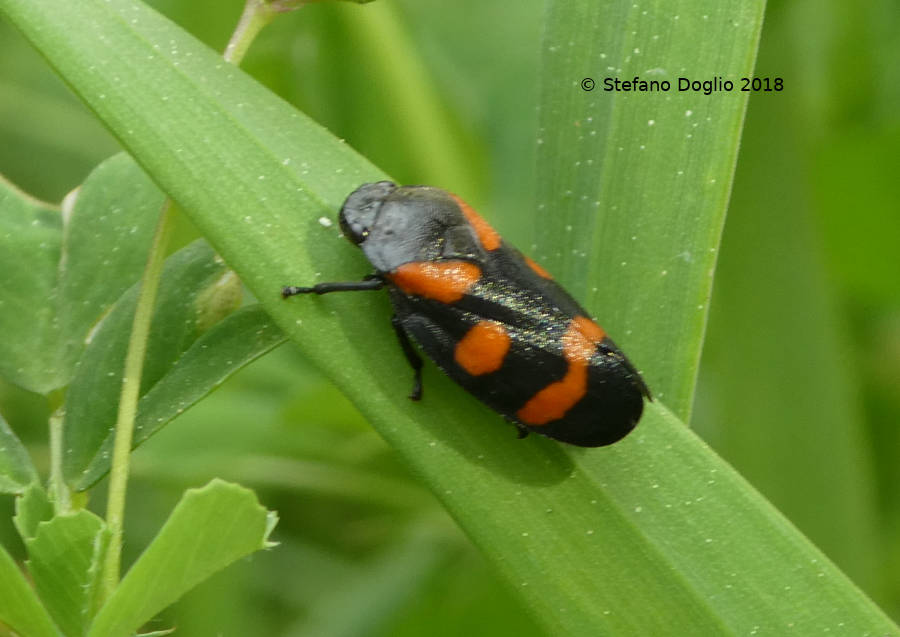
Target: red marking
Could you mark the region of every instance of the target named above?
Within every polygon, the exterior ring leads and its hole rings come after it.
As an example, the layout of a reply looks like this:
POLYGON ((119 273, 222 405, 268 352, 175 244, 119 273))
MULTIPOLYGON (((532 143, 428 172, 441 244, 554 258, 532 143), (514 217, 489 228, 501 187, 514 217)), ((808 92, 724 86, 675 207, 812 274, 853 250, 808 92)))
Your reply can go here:
POLYGON ((524 255, 524 259, 527 265, 537 274, 541 277, 547 279, 553 279, 552 275, 543 268, 529 257, 524 255))
POLYGON ((501 241, 500 235, 477 213, 464 201, 457 196, 451 193, 451 196, 459 206, 461 211, 475 231, 478 238, 485 250, 492 251, 500 247, 501 241))
POLYGON ((481 278, 481 270, 477 265, 462 261, 442 261, 438 262, 412 262, 401 265, 388 275, 388 279, 405 293, 424 297, 444 303, 452 303, 457 301, 481 278))
POLYGON ((503 325, 497 322, 485 320, 479 322, 468 331, 455 347, 454 356, 455 361, 468 373, 474 376, 478 376, 496 371, 501 367, 510 347, 510 337, 503 325))
POLYGON ((571 322, 568 329, 562 338, 563 354, 568 364, 567 372, 561 380, 551 383, 539 391, 517 412, 517 416, 523 423, 534 426, 544 425, 550 422, 561 419, 565 413, 581 400, 587 392, 587 373, 590 360, 599 343, 605 336, 604 330, 594 322, 584 316, 577 316, 571 322))
POLYGON ((596 344, 599 344, 606 336, 605 330, 594 321, 584 316, 576 316, 573 321, 578 330, 584 335, 584 337, 596 344))

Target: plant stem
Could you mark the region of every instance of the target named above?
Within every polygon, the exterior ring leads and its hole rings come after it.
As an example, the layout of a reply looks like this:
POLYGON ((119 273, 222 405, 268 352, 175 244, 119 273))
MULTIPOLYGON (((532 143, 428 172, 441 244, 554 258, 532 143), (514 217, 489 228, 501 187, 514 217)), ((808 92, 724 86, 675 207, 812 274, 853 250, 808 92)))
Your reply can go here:
POLYGON ((63 452, 63 418, 61 412, 57 409, 51 415, 49 419, 49 443, 50 457, 49 492, 54 505, 54 509, 57 514, 66 513, 71 509, 71 500, 69 488, 65 483, 62 470, 63 452))
POLYGON ((166 200, 162 208, 140 285, 125 363, 110 474, 106 521, 110 536, 102 573, 102 598, 106 600, 118 584, 119 578, 126 493, 132 439, 144 361, 154 307, 165 256, 165 248, 171 228, 171 200, 166 200))
MULTIPOLYGON (((134 427, 144 362, 154 308, 163 266, 167 241, 171 228, 171 200, 167 199, 163 205, 141 282, 124 369, 110 474, 106 521, 110 536, 102 573, 102 598, 107 599, 119 583, 126 491, 134 427)), ((226 48, 224 59, 236 65, 243 57, 253 40, 263 27, 271 21, 278 11, 270 9, 263 0, 247 0, 243 14, 226 48)), ((51 419, 51 441, 54 441, 54 425, 51 419)), ((61 446, 61 431, 57 431, 58 443, 61 446)))
POLYGON ((239 65, 252 42, 258 34, 275 16, 277 11, 272 9, 265 0, 247 0, 241 17, 225 49, 223 56, 226 61, 235 65, 239 65))
MULTIPOLYGON (((101 588, 101 600, 108 599, 119 583, 126 491, 134 425, 139 397, 143 367, 155 303, 164 262, 166 244, 171 228, 171 200, 167 199, 162 208, 142 278, 125 363, 111 465, 106 519, 109 535, 109 542, 103 564, 101 588)), ((265 0, 247 0, 244 11, 224 53, 224 59, 229 63, 238 64, 259 32, 279 13, 289 9, 270 6, 265 0)), ((62 454, 61 425, 51 420, 51 444, 57 439, 58 452, 62 454)))
POLYGON ((320 0, 246 0, 245 7, 237 26, 225 49, 223 56, 226 61, 235 65, 240 65, 244 55, 259 32, 279 14, 295 10, 310 2, 315 2, 320 0))

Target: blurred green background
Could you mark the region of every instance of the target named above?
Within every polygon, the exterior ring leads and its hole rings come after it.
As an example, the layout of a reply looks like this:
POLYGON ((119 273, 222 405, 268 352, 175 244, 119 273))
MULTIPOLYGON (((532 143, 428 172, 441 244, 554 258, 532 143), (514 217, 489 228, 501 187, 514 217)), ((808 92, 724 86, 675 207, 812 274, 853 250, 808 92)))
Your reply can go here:
MULTIPOLYGON (((692 426, 893 616, 900 620, 900 260, 900 15, 890 0, 858 2, 769 2, 756 75, 785 78, 784 92, 755 94, 750 103, 716 280, 692 426)), ((287 345, 246 369, 136 452, 127 526, 126 563, 149 541, 183 489, 219 475, 256 489, 266 507, 279 510, 278 549, 255 555, 200 586, 166 614, 158 629, 176 623, 182 635, 543 635, 442 510, 340 394, 287 345)), ((243 63, 246 70, 404 183, 434 183, 455 191, 481 209, 514 242, 530 231, 517 225, 517 211, 533 204, 538 51, 544 2, 505 3, 381 0, 367 6, 321 3, 281 17, 261 34, 243 63), (439 113, 440 121, 420 121, 421 111, 439 113), (437 100, 437 108, 418 108, 422 100, 437 100)), ((0 173, 36 197, 56 203, 101 161, 119 147, 11 27, 0 25, 0 173)), ((217 50, 222 49, 241 11, 241 0, 159 0, 149 3, 217 50)), ((39 458, 46 452, 44 399, 0 384, 0 410, 39 458)), ((0 499, 0 540, 19 558, 23 554, 11 524, 12 497, 0 499)), ((179 244, 195 236, 189 223, 181 222, 179 244)), ((90 508, 102 512, 102 486, 90 508)))

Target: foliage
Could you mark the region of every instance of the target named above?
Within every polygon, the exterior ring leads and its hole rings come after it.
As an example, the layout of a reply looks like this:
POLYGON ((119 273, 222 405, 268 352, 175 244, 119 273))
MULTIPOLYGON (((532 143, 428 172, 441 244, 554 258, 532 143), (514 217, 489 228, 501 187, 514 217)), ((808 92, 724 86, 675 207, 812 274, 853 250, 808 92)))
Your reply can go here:
MULTIPOLYGON (((439 182, 484 207, 497 226, 569 284, 644 371, 657 398, 633 436, 611 449, 580 451, 533 437, 517 443, 504 425, 429 368, 423 405, 401 402, 408 381, 387 324, 387 301, 378 296, 282 303, 276 291, 284 283, 359 277, 366 265, 328 222, 350 188, 384 173, 159 16, 130 1, 71 3, 3 0, 0 6, 236 271, 259 302, 237 310, 237 282, 205 242, 192 243, 169 258, 140 391, 136 494, 129 546, 149 545, 104 607, 95 592, 98 557, 105 549, 106 528, 74 492, 68 509, 57 494, 91 486, 107 470, 110 429, 137 281, 162 193, 123 155, 102 164, 60 211, 4 186, 1 303, 34 312, 3 311, 3 377, 37 394, 3 386, 0 404, 13 428, 0 421, 0 487, 18 496, 16 520, 36 588, 30 588, 7 553, 0 551, 0 617, 22 634, 130 633, 211 572, 264 544, 272 523, 249 492, 220 482, 187 493, 155 540, 149 530, 174 498, 167 490, 221 475, 264 489, 285 520, 283 545, 218 576, 177 607, 178 624, 186 634, 419 634, 445 612, 449 635, 476 628, 493 634, 719 632, 844 629, 889 632, 895 628, 840 572, 687 428, 746 96, 612 96, 578 87, 584 76, 652 74, 749 74, 762 13, 758 3, 700 3, 665 13, 623 5, 554 2, 544 25, 539 122, 531 120, 527 82, 538 51, 523 43, 514 80, 481 61, 511 54, 501 32, 524 43, 536 41, 537 2, 511 21, 507 11, 479 5, 475 22, 462 8, 436 21, 411 2, 404 17, 426 31, 414 36, 389 6, 312 6, 273 24, 247 69, 341 134, 401 182, 439 182), (348 396, 471 536, 515 592, 503 592, 420 488, 361 424, 355 410, 289 351, 281 351, 239 373, 214 399, 180 413, 283 338, 268 314, 348 396), (33 428, 41 419, 58 423, 63 437, 50 443, 50 466, 69 487, 45 494, 25 448, 42 448, 33 428), (248 590, 288 610, 289 622, 246 603, 248 590), (534 127, 538 129, 534 206, 526 183, 534 127), (457 42, 462 26, 489 30, 438 53, 427 42, 457 42), (303 81, 285 82, 286 49, 304 66, 303 81), (473 71, 461 82, 453 64, 473 71), (308 42, 320 42, 313 64, 308 42), (64 398, 65 416, 51 414, 64 398), (159 430, 178 415, 179 427, 159 430)), ((742 154, 756 169, 740 168, 715 291, 695 419, 700 430, 868 591, 882 600, 898 593, 880 585, 879 505, 888 512, 897 486, 875 503, 871 493, 890 482, 891 457, 869 451, 867 431, 854 389, 867 377, 843 361, 854 348, 820 347, 848 339, 835 290, 892 302, 888 286, 852 270, 841 287, 829 286, 819 243, 804 212, 804 188, 770 157, 823 146, 820 128, 793 146, 788 133, 766 134, 766 123, 784 120, 785 95, 755 95, 742 154)), ((228 14, 218 4, 208 13, 181 14, 182 21, 213 40, 228 32, 228 14)), ((757 74, 783 72, 765 50, 757 74)), ((825 221, 826 241, 848 232, 825 221)), ((74 139, 78 126, 62 129, 53 141, 74 139)), ((193 231, 183 223, 180 245, 193 231)))

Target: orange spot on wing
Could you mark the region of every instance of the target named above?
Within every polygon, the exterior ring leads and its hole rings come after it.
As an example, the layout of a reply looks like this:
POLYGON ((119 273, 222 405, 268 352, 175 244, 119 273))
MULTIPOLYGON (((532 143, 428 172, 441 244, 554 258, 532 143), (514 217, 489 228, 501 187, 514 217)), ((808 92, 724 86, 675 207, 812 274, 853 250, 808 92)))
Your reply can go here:
POLYGON ((482 375, 496 371, 501 367, 510 347, 510 337, 503 325, 494 321, 485 320, 479 322, 468 331, 455 347, 454 356, 456 362, 468 373, 474 376, 482 375))
POLYGON ((485 250, 490 251, 496 250, 501 245, 501 237, 491 226, 462 199, 451 193, 451 197, 456 201, 459 206, 461 211, 475 231, 478 238, 485 250))
POLYGON ((529 257, 525 256, 524 258, 527 265, 537 274, 541 277, 547 279, 553 279, 552 275, 537 263, 529 257))
POLYGON ((446 303, 456 302, 477 282, 481 275, 481 270, 477 265, 462 261, 444 261, 440 262, 412 262, 401 265, 387 276, 390 281, 405 293, 424 297, 446 303))
POLYGON ((604 330, 594 322, 582 315, 573 319, 562 338, 563 354, 568 364, 567 372, 561 380, 549 384, 532 396, 517 413, 519 420, 527 425, 540 426, 562 418, 587 392, 587 374, 590 360, 598 345, 605 335, 604 330))
POLYGON ((585 338, 597 345, 606 337, 606 332, 602 327, 592 320, 583 316, 576 316, 573 320, 573 324, 581 333, 585 338))

